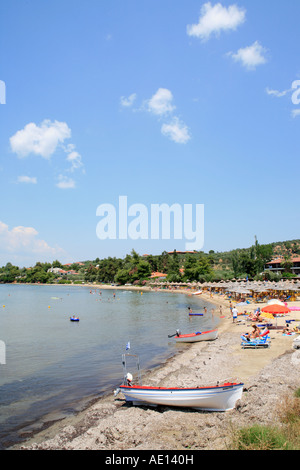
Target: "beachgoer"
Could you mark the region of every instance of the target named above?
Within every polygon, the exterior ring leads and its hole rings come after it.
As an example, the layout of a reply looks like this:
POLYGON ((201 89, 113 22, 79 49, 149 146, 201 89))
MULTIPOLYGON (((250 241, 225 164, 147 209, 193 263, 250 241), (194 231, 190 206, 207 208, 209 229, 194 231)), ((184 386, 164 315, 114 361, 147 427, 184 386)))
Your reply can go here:
POLYGON ((253 338, 257 338, 259 337, 261 333, 260 329, 257 325, 253 325, 252 328, 253 328, 252 337, 253 338))
POLYGON ((235 307, 232 309, 232 316, 233 322, 236 322, 237 321, 238 311, 235 307))
POLYGON ((249 342, 252 339, 259 338, 261 334, 259 327, 256 325, 252 325, 253 331, 250 333, 245 334, 244 336, 249 342))

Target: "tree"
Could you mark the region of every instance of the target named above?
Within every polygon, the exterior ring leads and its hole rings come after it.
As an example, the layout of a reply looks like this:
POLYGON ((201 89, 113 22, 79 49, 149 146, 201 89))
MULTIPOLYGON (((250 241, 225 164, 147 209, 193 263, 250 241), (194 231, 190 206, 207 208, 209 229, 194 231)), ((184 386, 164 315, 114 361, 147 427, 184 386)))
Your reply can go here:
POLYGON ((121 269, 119 269, 116 274, 114 280, 117 283, 123 285, 129 282, 130 278, 129 271, 123 268, 121 269))
POLYGON ((201 281, 206 280, 206 277, 213 275, 213 270, 209 259, 202 253, 199 258, 192 256, 188 256, 184 268, 184 276, 185 280, 196 281, 201 281))

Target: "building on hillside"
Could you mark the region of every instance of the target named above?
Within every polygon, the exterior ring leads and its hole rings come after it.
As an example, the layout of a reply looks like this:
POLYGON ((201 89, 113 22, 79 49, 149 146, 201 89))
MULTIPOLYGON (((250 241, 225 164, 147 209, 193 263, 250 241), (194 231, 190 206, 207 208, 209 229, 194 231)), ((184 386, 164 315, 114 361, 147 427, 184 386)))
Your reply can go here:
POLYGON ((279 257, 273 260, 266 264, 265 268, 269 270, 278 274, 279 274, 286 270, 284 264, 290 261, 291 265, 290 269, 292 273, 296 275, 300 275, 300 256, 294 256, 290 260, 286 261, 283 257, 279 257))
POLYGON ((167 274, 158 272, 152 272, 151 275, 151 279, 165 279, 167 276, 167 274))

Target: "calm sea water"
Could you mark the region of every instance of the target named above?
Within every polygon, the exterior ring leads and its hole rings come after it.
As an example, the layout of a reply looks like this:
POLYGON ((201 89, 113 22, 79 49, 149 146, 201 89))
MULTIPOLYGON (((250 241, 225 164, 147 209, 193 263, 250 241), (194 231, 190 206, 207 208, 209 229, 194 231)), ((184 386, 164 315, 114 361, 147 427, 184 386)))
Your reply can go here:
POLYGON ((56 420, 80 410, 92 400, 112 391, 123 379, 121 356, 130 341, 130 352, 139 355, 141 368, 145 370, 158 365, 187 346, 178 345, 168 335, 174 334, 177 328, 186 333, 207 329, 217 325, 210 312, 213 306, 193 296, 158 292, 120 291, 93 289, 81 286, 58 286, 0 285, 0 338, 6 345, 6 364, 0 366, 0 448, 5 448, 21 440, 26 432, 39 429, 44 423, 56 420), (189 317, 187 306, 200 313, 206 305, 209 313, 204 317, 189 317), (79 316, 80 321, 76 323, 69 320, 72 315, 79 316))

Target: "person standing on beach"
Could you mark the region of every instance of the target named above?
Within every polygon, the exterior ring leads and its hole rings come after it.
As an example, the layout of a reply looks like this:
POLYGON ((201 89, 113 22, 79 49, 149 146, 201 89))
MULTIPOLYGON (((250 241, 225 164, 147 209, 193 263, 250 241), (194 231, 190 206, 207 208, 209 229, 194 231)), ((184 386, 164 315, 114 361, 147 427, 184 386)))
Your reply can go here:
POLYGON ((235 306, 232 310, 232 315, 233 323, 235 323, 237 321, 238 311, 235 306))

